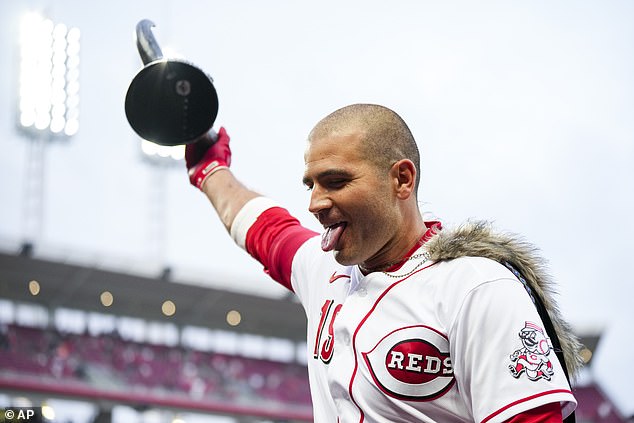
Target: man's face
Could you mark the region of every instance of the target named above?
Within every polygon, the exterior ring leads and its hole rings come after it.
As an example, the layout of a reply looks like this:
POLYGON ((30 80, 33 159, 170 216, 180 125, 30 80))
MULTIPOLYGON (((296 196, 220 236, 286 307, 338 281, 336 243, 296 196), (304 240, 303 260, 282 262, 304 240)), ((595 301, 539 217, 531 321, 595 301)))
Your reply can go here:
POLYGON ((309 209, 326 229, 326 237, 331 236, 330 240, 324 240, 321 247, 327 250, 334 250, 336 259, 340 264, 347 265, 361 264, 379 261, 396 237, 396 223, 399 218, 393 186, 387 169, 379 170, 373 162, 364 158, 361 146, 362 134, 354 132, 346 135, 333 135, 311 140, 305 154, 305 165, 304 182, 311 191, 309 209))

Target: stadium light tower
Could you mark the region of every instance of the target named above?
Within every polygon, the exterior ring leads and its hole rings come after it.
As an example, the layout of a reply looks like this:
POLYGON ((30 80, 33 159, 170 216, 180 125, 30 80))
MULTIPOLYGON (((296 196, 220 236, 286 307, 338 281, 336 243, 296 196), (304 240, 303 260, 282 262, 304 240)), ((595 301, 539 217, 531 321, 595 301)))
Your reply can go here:
POLYGON ((20 26, 19 121, 19 126, 28 133, 35 135, 48 134, 58 137, 71 137, 79 131, 79 95, 80 31, 77 27, 69 28, 63 23, 57 24, 35 12, 25 14, 20 26))
POLYGON ((42 229, 44 202, 43 186, 45 167, 45 154, 46 144, 53 139, 68 139, 79 131, 79 100, 80 30, 74 27, 69 28, 63 23, 56 23, 36 12, 29 12, 21 19, 18 38, 20 55, 19 64, 17 119, 18 129, 30 139, 25 166, 25 182, 23 206, 24 241, 21 252, 26 255, 32 254, 34 244, 41 237, 42 229))

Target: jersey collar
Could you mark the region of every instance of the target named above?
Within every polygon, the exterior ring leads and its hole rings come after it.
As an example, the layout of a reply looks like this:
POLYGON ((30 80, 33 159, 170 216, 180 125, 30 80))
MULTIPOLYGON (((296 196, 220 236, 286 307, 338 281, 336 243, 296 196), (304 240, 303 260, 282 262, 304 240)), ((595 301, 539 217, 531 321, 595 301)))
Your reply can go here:
POLYGON ((432 221, 428 222, 425 222, 427 229, 421 237, 409 251, 405 255, 402 260, 383 271, 385 272, 394 272, 400 269, 418 249, 428 241, 442 229, 442 225, 440 221, 432 221))

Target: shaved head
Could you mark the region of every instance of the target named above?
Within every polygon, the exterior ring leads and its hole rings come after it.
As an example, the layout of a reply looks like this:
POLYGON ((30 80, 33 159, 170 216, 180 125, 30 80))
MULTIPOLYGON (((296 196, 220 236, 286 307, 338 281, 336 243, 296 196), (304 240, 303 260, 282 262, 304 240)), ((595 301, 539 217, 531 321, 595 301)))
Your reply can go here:
POLYGON ((420 180, 420 158, 418 149, 412 134, 404 120, 395 112, 383 106, 371 104, 354 104, 339 109, 322 119, 309 134, 309 142, 330 136, 357 133, 362 134, 363 141, 362 146, 362 153, 366 159, 375 164, 378 170, 387 170, 396 162, 403 159, 407 159, 413 162, 416 168, 416 193, 420 180))

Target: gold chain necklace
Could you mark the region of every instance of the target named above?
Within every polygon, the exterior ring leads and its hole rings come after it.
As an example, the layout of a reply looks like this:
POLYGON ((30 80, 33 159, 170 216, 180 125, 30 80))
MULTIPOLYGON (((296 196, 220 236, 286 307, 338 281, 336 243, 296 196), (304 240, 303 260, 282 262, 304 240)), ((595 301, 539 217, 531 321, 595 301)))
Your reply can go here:
POLYGON ((412 274, 416 271, 425 263, 432 257, 429 252, 426 251, 418 254, 413 255, 406 260, 406 262, 420 258, 424 258, 420 262, 416 264, 416 266, 408 272, 404 274, 399 275, 395 275, 384 271, 382 273, 389 277, 394 278, 403 278, 408 276, 412 274))

